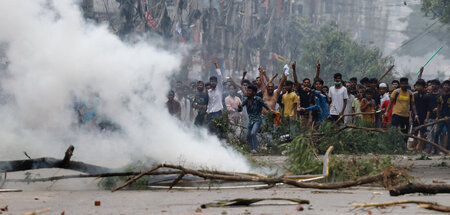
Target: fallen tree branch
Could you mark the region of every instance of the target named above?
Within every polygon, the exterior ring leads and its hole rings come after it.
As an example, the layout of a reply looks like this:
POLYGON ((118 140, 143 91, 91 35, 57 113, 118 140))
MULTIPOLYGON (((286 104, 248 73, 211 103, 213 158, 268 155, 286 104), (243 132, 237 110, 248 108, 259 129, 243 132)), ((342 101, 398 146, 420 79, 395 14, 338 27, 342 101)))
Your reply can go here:
MULTIPOLYGON (((65 175, 60 176, 56 176, 44 178, 24 179, 8 179, 7 182, 40 182, 53 181, 66 179, 81 178, 102 178, 107 177, 128 176, 132 176, 141 174, 143 172, 114 172, 112 173, 88 174, 65 175)), ((160 171, 156 172, 153 172, 147 175, 164 175, 179 174, 182 172, 180 171, 160 171)))
POLYGON ((338 130, 340 131, 351 128, 352 129, 358 129, 367 131, 376 132, 380 132, 382 133, 387 131, 380 128, 373 128, 363 127, 359 127, 352 125, 346 125, 340 129, 338 130))
POLYGON ((404 134, 405 136, 413 138, 419 140, 423 142, 425 142, 434 146, 447 155, 449 155, 450 153, 450 151, 446 150, 445 148, 440 145, 428 140, 427 139, 412 135, 413 134, 404 134))
POLYGON ((395 65, 391 65, 388 69, 378 80, 378 82, 382 82, 380 81, 393 69, 395 65))
POLYGON ((439 203, 433 202, 424 201, 408 200, 402 200, 400 201, 387 202, 377 203, 355 204, 352 205, 355 207, 379 207, 392 206, 402 204, 416 204, 419 206, 418 207, 427 209, 432 210, 444 212, 450 212, 450 207, 442 205, 437 204, 439 203))
POLYGON ((294 202, 298 204, 310 204, 309 200, 298 199, 286 198, 238 198, 240 199, 222 200, 216 201, 211 203, 203 204, 202 203, 201 208, 219 207, 240 206, 248 206, 251 204, 262 201, 271 200, 279 201, 280 200, 294 202))
POLYGON ((173 181, 174 182, 170 185, 169 190, 173 189, 171 188, 176 185, 176 183, 177 185, 179 181, 185 176, 185 172, 183 172, 173 181))
POLYGON ((424 127, 427 127, 435 124, 439 124, 438 123, 450 120, 450 118, 444 118, 437 120, 429 123, 417 126, 412 128, 411 134, 412 133, 413 133, 418 130, 424 127))
POLYGON ((399 175, 399 172, 395 171, 386 171, 386 172, 371 176, 366 176, 362 177, 352 180, 342 182, 326 183, 313 183, 301 182, 283 177, 273 177, 275 178, 266 177, 243 175, 226 175, 206 173, 198 170, 189 169, 182 166, 169 164, 159 164, 142 173, 138 175, 121 185, 113 189, 112 192, 119 190, 127 186, 140 178, 146 174, 150 173, 162 167, 166 168, 177 169, 182 171, 186 174, 188 174, 200 177, 206 179, 230 181, 241 182, 259 182, 269 184, 277 184, 282 183, 291 185, 296 187, 303 188, 328 189, 335 189, 344 188, 366 184, 377 182, 383 182, 384 185, 388 184, 387 180, 391 179, 399 175))
POLYGON ((333 124, 333 125, 337 125, 344 117, 349 116, 365 115, 376 114, 376 113, 380 113, 382 111, 375 111, 373 112, 365 112, 351 113, 340 115, 340 116, 333 124))
POLYGON ((409 184, 405 185, 399 186, 392 188, 389 192, 391 196, 398 196, 406 194, 415 193, 438 194, 436 193, 450 193, 450 185, 436 185, 416 184, 409 184))
POLYGON ((69 169, 85 173, 92 174, 111 172, 113 170, 108 168, 75 161, 69 161, 73 153, 74 148, 73 146, 69 146, 63 159, 57 159, 48 157, 32 159, 22 160, 4 161, 0 161, 0 170, 5 170, 8 172, 24 171, 29 170, 47 168, 56 168, 69 169))

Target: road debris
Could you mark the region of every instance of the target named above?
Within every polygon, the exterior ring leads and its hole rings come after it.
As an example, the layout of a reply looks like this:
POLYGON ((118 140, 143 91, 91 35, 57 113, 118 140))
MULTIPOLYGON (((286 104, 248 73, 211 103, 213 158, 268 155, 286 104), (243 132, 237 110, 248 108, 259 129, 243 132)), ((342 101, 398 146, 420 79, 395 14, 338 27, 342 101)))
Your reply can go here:
POLYGON ((437 194, 440 193, 450 193, 450 185, 442 184, 433 185, 421 184, 406 184, 408 185, 403 185, 392 188, 389 192, 391 196, 398 196, 406 194, 415 193, 437 194))
POLYGON ((448 206, 441 205, 435 202, 422 201, 410 200, 402 200, 400 201, 387 202, 375 203, 357 204, 353 204, 354 208, 363 207, 379 207, 394 206, 404 204, 416 204, 421 208, 438 211, 443 212, 450 212, 450 207, 448 206))
POLYGON ((296 199, 290 198, 237 198, 239 199, 224 200, 216 201, 211 203, 203 204, 202 203, 201 208, 218 207, 240 206, 248 206, 251 204, 262 201, 273 200, 291 201, 300 204, 309 204, 309 200, 296 199))

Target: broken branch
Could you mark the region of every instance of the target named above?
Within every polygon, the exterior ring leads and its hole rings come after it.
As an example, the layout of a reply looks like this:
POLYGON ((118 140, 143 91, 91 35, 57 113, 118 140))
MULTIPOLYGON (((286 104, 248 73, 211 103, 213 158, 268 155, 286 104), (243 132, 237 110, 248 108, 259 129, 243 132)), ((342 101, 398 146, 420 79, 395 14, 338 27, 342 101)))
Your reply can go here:
POLYGON ((436 185, 416 184, 409 184, 405 185, 399 186, 392 188, 389 192, 391 196, 398 196, 406 194, 415 193, 438 194, 436 193, 450 193, 450 185, 436 185))
POLYGON ((357 204, 353 204, 354 207, 373 207, 392 206, 402 204, 416 204, 419 206, 417 207, 444 212, 450 212, 450 207, 442 205, 437 204, 439 203, 433 202, 424 201, 408 200, 403 200, 399 201, 387 202, 377 203, 357 204))

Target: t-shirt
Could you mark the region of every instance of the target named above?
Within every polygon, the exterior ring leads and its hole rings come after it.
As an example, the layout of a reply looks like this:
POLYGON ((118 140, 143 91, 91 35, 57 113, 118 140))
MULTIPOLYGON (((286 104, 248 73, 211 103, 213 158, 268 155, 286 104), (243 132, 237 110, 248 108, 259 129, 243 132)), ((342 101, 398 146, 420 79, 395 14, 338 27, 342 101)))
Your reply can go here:
POLYGON ((439 118, 449 117, 450 115, 450 94, 446 94, 448 95, 442 95, 442 96, 438 98, 438 105, 442 106, 441 107, 441 111, 439 113, 439 118))
POLYGON ((404 117, 409 117, 410 105, 410 100, 411 98, 413 103, 414 101, 414 96, 410 96, 410 92, 407 90, 408 91, 398 90, 394 90, 391 95, 391 101, 392 101, 394 105, 393 110, 393 114, 404 117), (396 100, 395 99, 396 95, 399 91, 401 91, 400 92, 396 100))
POLYGON ((417 92, 415 92, 414 95, 414 99, 417 112, 418 115, 420 120, 422 121, 426 118, 427 112, 429 109, 430 100, 430 96, 428 93, 420 94, 417 92))
MULTIPOLYGON (((375 111, 376 101, 373 99, 372 98, 370 105, 368 100, 365 98, 364 97, 361 101, 361 107, 367 106, 366 107, 365 109, 361 109, 363 113, 364 112, 366 113, 370 112, 374 112, 375 111)), ((372 121, 373 123, 375 120, 375 114, 365 114, 364 116, 363 114, 363 119, 372 121)))
POLYGON ((329 88, 329 92, 328 94, 331 99, 330 110, 330 115, 338 115, 342 112, 344 103, 344 100, 349 98, 348 95, 346 87, 342 87, 338 89, 335 88, 335 86, 333 86, 329 88))
POLYGON ((284 105, 284 109, 283 116, 288 117, 288 116, 290 117, 295 116, 295 112, 297 107, 297 105, 294 105, 299 103, 299 98, 296 93, 292 92, 291 93, 287 93, 283 95, 282 100, 282 104, 284 105))
POLYGON ((434 94, 435 93, 430 93, 430 101, 428 107, 428 108, 430 112, 430 119, 434 119, 436 118, 436 114, 437 113, 433 112, 433 109, 437 108, 438 102, 439 97, 443 94, 440 93, 434 94))
POLYGON ((357 98, 355 98, 352 103, 352 107, 354 108, 355 112, 355 113, 359 113, 361 112, 361 108, 359 107, 361 107, 361 103, 359 99, 357 98))

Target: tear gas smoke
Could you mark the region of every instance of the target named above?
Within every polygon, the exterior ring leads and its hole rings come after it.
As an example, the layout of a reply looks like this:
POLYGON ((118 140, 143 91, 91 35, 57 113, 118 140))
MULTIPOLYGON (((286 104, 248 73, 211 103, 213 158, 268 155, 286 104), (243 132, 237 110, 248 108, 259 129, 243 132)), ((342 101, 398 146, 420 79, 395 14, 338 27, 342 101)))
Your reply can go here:
POLYGON ((5 54, 9 63, 7 69, 1 73, 0 136, 0 160, 23 159, 23 150, 33 157, 48 156, 61 157, 70 143, 77 148, 73 159, 114 167, 118 167, 136 159, 150 158, 156 161, 177 163, 185 161, 187 165, 191 165, 248 172, 249 168, 243 156, 222 145, 216 137, 207 134, 206 129, 192 129, 184 127, 169 115, 165 109, 166 93, 169 88, 168 77, 173 74, 180 64, 180 56, 156 48, 147 42, 142 41, 131 44, 124 43, 105 26, 88 23, 83 19, 77 3, 69 0, 48 1, 40 0, 18 1, 9 0, 0 2, 0 44, 6 46, 5 54), (118 131, 102 132, 88 125, 78 126, 76 107, 80 103, 92 105, 100 118, 119 126, 118 131))

